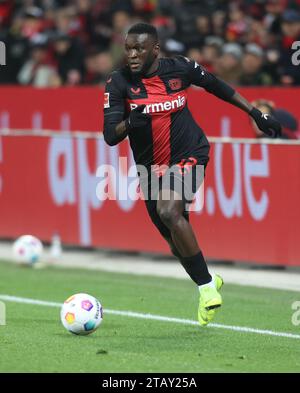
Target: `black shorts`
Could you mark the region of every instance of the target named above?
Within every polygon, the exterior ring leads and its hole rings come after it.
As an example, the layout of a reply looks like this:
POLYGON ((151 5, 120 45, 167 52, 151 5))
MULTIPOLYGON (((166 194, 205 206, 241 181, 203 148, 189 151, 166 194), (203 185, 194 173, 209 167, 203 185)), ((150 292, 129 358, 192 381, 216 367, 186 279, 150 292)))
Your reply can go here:
POLYGON ((149 215, 152 221, 164 238, 171 238, 170 231, 161 220, 157 212, 157 203, 158 195, 160 190, 171 190, 176 192, 178 199, 182 200, 183 206, 183 216, 189 221, 189 212, 188 205, 193 201, 194 196, 204 180, 206 166, 209 160, 208 156, 195 157, 189 155, 189 156, 181 159, 175 164, 163 171, 163 175, 159 176, 150 172, 147 180, 146 178, 140 179, 140 184, 144 195, 146 207, 149 215))

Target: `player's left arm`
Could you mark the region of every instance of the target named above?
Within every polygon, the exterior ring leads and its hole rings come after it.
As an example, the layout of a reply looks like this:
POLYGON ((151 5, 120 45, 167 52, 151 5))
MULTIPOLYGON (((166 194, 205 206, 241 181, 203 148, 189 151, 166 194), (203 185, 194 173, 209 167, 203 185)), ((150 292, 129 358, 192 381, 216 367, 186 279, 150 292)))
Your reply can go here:
MULTIPOLYGON (((234 93, 228 102, 237 107, 241 109, 247 113, 253 118, 257 125, 259 129, 269 136, 275 138, 281 136, 281 130, 282 128, 280 123, 271 115, 262 113, 260 110, 255 107, 247 100, 235 90, 234 93)), ((224 81, 221 82, 225 83, 224 81)))
POLYGON ((263 113, 252 105, 252 104, 229 85, 218 77, 207 71, 201 66, 193 61, 189 61, 189 74, 191 83, 204 88, 205 90, 223 100, 228 102, 244 111, 252 117, 256 123, 259 129, 269 136, 275 138, 281 136, 281 125, 273 116, 263 113))

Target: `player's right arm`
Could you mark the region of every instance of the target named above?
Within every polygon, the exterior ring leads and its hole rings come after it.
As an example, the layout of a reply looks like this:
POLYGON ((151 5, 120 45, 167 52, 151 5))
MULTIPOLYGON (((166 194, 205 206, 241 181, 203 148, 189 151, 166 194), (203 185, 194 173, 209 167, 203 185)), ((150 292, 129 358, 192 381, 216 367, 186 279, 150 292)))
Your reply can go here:
POLYGON ((104 99, 104 128, 103 132, 106 143, 111 146, 115 145, 122 141, 127 135, 128 133, 124 118, 125 114, 125 96, 123 91, 120 85, 117 80, 117 73, 113 73, 107 80, 105 88, 104 99))
POLYGON ((111 146, 115 145, 122 141, 128 134, 132 130, 145 127, 150 121, 150 116, 143 113, 146 105, 140 105, 130 112, 129 116, 124 119, 125 115, 125 94, 122 90, 120 80, 118 84, 116 80, 116 75, 112 74, 107 81, 104 96, 104 138, 107 144, 111 146))

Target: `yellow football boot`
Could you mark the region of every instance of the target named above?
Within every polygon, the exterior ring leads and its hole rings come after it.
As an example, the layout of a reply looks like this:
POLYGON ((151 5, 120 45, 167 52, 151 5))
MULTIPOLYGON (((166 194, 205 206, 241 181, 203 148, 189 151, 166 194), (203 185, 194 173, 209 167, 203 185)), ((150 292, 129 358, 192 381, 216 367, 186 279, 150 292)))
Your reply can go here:
POLYGON ((203 286, 200 290, 200 295, 198 313, 198 319, 201 326, 206 326, 213 319, 218 308, 220 308, 222 304, 222 298, 219 292, 218 292, 221 288, 223 284, 223 279, 218 275, 214 275, 213 278, 214 286, 208 285, 203 286))

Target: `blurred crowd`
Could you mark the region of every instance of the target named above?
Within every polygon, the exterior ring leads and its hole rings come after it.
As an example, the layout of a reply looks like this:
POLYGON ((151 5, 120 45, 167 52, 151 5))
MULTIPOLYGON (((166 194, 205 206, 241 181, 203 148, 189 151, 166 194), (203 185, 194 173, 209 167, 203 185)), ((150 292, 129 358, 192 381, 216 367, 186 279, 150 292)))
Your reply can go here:
POLYGON ((300 0, 230 0, 105 0, 0 0, 0 40, 6 43, 6 65, 0 68, 0 83, 55 87, 63 85, 104 84, 108 72, 124 64, 123 51, 124 33, 134 23, 144 21, 154 24, 159 32, 163 57, 178 54, 190 57, 232 85, 251 86, 261 86, 276 85, 295 86, 300 85, 300 66, 293 65, 291 58, 295 51, 292 47, 293 42, 300 41, 300 0))

